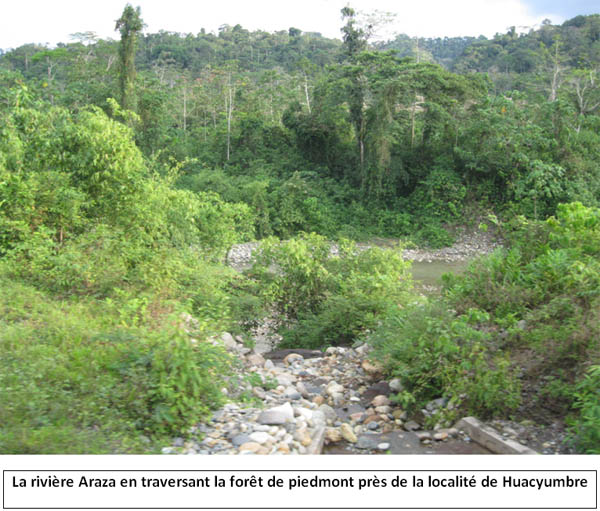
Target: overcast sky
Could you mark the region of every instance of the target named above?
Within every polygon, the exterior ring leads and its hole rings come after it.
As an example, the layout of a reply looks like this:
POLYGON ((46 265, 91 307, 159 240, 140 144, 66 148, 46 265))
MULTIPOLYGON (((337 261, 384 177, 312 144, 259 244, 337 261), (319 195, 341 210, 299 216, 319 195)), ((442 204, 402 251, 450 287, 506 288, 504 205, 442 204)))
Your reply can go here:
MULTIPOLYGON (((197 34, 201 28, 216 32, 222 24, 239 24, 248 29, 263 29, 268 31, 285 30, 293 26, 305 31, 319 32, 328 37, 340 37, 340 8, 349 3, 355 10, 368 12, 376 10, 396 13, 395 21, 389 27, 388 35, 399 33, 425 37, 471 35, 493 36, 496 32, 505 32, 508 26, 531 27, 548 17, 555 24, 577 15, 600 12, 600 0, 350 0, 243 0, 137 0, 130 3, 141 6, 143 18, 147 26, 146 33, 162 30, 197 34)), ((102 37, 119 38, 114 30, 115 20, 121 15, 126 0, 0 0, 0 48, 14 48, 29 42, 53 44, 70 41, 69 35, 76 32, 93 31, 102 37)))

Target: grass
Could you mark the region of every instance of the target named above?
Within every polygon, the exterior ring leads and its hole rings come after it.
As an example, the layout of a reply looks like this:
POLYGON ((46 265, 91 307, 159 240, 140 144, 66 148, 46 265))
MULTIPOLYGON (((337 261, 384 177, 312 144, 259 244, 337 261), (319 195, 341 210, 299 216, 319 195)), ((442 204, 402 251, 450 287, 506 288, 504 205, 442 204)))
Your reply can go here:
POLYGON ((153 326, 125 324, 116 304, 87 297, 78 297, 74 300, 56 298, 27 285, 0 278, 0 353, 0 386, 2 390, 0 412, 0 453, 74 453, 157 453, 162 438, 202 419, 212 405, 219 403, 219 378, 213 372, 218 368, 221 354, 207 343, 200 350, 193 347, 167 314, 158 325, 155 316, 153 326), (196 380, 189 377, 188 371, 202 377, 196 380), (196 394, 186 387, 196 384, 196 394), (193 365, 187 368, 181 360, 193 365))

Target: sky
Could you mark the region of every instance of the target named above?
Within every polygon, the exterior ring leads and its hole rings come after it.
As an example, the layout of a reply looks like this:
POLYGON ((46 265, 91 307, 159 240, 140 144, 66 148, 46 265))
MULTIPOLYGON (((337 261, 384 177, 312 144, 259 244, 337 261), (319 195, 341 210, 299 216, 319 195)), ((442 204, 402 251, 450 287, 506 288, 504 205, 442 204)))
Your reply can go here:
MULTIPOLYGON (((292 26, 308 32, 319 32, 325 36, 340 38, 340 9, 349 3, 355 10, 367 13, 375 11, 396 13, 394 19, 380 35, 385 39, 399 33, 422 37, 483 35, 490 37, 499 32, 504 33, 511 25, 522 31, 539 24, 546 18, 557 24, 579 14, 600 13, 600 0, 274 0, 131 0, 132 5, 141 7, 143 19, 147 25, 145 32, 168 31, 197 34, 201 28, 217 33, 219 26, 239 24, 250 30, 261 29, 269 31, 286 30, 292 26)), ((9 49, 31 42, 54 45, 58 42, 70 42, 70 33, 92 31, 101 37, 118 39, 118 33, 114 31, 115 21, 121 13, 127 0, 0 0, 0 48, 9 49)))

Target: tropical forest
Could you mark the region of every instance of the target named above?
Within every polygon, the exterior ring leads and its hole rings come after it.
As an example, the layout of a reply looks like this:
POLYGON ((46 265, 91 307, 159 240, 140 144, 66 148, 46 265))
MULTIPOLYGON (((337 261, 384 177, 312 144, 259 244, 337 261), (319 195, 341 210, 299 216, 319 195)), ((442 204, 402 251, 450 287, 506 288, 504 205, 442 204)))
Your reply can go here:
POLYGON ((526 31, 511 28, 492 37, 372 38, 378 21, 346 6, 339 15, 339 39, 293 27, 271 32, 223 24, 217 32, 147 32, 141 8, 129 4, 114 14, 114 40, 73 28, 71 39, 53 46, 34 43, 0 51, 0 454, 273 454, 600 453, 600 14, 577 16, 557 25, 548 20, 526 31))

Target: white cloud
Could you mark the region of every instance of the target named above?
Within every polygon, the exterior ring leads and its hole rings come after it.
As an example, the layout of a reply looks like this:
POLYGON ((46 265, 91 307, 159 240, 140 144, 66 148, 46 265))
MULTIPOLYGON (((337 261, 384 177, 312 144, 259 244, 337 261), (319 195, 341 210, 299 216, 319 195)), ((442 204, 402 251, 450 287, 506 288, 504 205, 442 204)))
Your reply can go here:
MULTIPOLYGON (((292 26, 308 31, 320 32, 329 37, 340 37, 340 10, 348 0, 219 0, 215 1, 167 0, 132 0, 132 5, 141 5, 142 15, 150 32, 163 30, 197 34, 202 27, 215 32, 223 24, 240 24, 248 29, 285 30, 292 26)), ((551 13, 533 16, 528 10, 524 0, 356 0, 349 2, 356 10, 369 12, 375 10, 397 12, 396 20, 390 28, 392 32, 424 37, 470 35, 492 35, 497 32, 503 32, 510 26, 532 26, 549 16, 555 23, 563 20, 551 13)), ((119 38, 113 27, 125 4, 124 0, 83 1, 79 0, 22 0, 17 1, 4 1, 0 7, 0 48, 15 47, 28 42, 67 42, 71 33, 91 30, 103 37, 119 38)))

